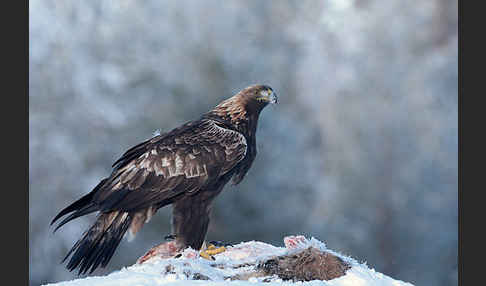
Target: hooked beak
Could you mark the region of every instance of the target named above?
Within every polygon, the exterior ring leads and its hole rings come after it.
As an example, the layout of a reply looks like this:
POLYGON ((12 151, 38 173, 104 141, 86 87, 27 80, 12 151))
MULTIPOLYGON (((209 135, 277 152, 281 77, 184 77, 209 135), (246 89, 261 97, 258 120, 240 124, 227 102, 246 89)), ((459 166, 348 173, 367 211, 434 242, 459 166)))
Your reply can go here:
POLYGON ((269 98, 269 102, 272 104, 278 104, 278 98, 275 92, 273 92, 268 96, 269 98))

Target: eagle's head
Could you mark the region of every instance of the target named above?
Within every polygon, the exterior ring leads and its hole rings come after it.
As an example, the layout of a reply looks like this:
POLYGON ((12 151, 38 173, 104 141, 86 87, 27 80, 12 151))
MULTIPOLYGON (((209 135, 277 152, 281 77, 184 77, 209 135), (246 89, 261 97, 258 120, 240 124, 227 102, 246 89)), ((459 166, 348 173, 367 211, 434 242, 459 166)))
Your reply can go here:
POLYGON ((263 108, 269 104, 275 104, 278 102, 278 98, 276 94, 273 89, 269 86, 265 85, 253 85, 243 89, 234 96, 228 100, 238 109, 250 114, 258 115, 263 108))
POLYGON ((241 98, 246 104, 253 104, 261 107, 262 108, 269 104, 274 104, 278 103, 278 98, 276 94, 270 86, 264 85, 252 85, 240 91, 236 96, 241 98))
POLYGON ((225 100, 216 106, 213 110, 208 113, 210 117, 214 115, 229 121, 236 126, 240 126, 240 123, 250 121, 255 124, 262 109, 269 104, 276 104, 278 101, 277 95, 272 88, 266 85, 253 85, 245 88, 232 97, 225 100))

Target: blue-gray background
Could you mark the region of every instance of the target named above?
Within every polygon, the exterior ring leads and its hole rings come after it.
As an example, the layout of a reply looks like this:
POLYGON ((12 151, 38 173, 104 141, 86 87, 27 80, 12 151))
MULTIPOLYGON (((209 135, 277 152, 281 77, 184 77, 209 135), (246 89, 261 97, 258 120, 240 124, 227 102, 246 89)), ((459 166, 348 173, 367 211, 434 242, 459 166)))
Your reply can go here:
MULTIPOLYGON (((208 238, 230 242, 257 240, 280 245, 285 234, 303 234, 321 239, 330 248, 351 256, 392 277, 421 285, 457 285, 458 155, 458 33, 457 0, 411 1, 342 0, 338 1, 138 1, 83 1, 31 0, 29 4, 29 174, 29 277, 32 285, 76 278, 59 263, 71 246, 94 219, 94 215, 77 219, 53 235, 48 223, 58 211, 93 188, 99 180, 110 173, 110 165, 128 148, 151 136, 156 129, 166 131, 198 116, 250 84, 261 83, 271 85, 280 97, 280 105, 263 110, 257 134, 258 155, 251 170, 239 186, 227 188, 216 200, 208 238)), ((93 274, 101 275, 134 263, 136 259, 170 232, 170 208, 165 208, 146 226, 132 243, 123 240, 107 269, 98 270, 93 274)))

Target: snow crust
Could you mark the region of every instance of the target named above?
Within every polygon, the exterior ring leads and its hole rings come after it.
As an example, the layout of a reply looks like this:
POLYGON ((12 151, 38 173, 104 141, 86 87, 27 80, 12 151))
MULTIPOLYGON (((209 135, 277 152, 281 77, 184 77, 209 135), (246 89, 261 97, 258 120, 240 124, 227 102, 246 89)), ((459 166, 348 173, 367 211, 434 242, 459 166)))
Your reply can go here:
POLYGON ((224 285, 242 286, 247 285, 294 285, 365 286, 369 285, 382 286, 413 286, 412 284, 397 280, 369 268, 366 264, 360 263, 354 259, 328 249, 324 243, 314 238, 309 240, 301 236, 293 236, 284 238, 286 247, 277 247, 266 243, 255 241, 244 242, 227 248, 225 252, 215 255, 215 261, 207 260, 198 256, 196 251, 187 248, 180 258, 163 259, 156 256, 149 259, 142 264, 136 264, 111 273, 105 276, 96 276, 45 285, 68 286, 114 286, 137 285, 141 286, 166 285, 170 286, 193 285, 207 285, 211 286, 224 285), (313 247, 322 251, 326 251, 340 258, 351 266, 344 276, 326 281, 318 280, 303 282, 284 281, 277 276, 257 277, 252 277, 247 280, 234 280, 235 275, 241 277, 255 270, 255 265, 272 257, 290 254, 300 251, 309 247, 313 247))

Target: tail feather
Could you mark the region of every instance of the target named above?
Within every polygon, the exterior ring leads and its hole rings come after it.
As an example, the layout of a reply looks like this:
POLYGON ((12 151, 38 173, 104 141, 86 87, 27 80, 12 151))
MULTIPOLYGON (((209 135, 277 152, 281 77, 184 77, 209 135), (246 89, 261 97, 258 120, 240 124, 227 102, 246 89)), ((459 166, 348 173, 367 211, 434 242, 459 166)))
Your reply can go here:
POLYGON ((60 222, 58 226, 54 229, 54 233, 55 232, 61 227, 68 222, 74 219, 79 217, 96 211, 99 210, 99 207, 93 204, 89 205, 88 205, 76 211, 70 215, 60 222))
POLYGON ((89 193, 62 210, 57 214, 51 222, 50 225, 54 224, 58 219, 67 214, 77 210, 83 207, 91 202, 91 199, 93 194, 91 192, 89 193))
POLYGON ((78 274, 92 273, 98 266, 105 267, 112 257, 121 240, 131 224, 132 218, 131 214, 124 212, 113 212, 109 213, 104 213, 100 215, 94 225, 86 231, 82 238, 76 242, 76 243, 64 258, 63 262, 72 254, 71 258, 66 267, 71 271, 79 266, 79 270, 78 274))
MULTIPOLYGON (((58 219, 67 214, 81 209, 92 203, 93 196, 104 184, 107 180, 108 179, 103 179, 92 191, 73 203, 62 210, 57 214, 51 222, 50 225, 54 224, 58 219)), ((78 216, 75 217, 71 219, 73 219, 77 217, 78 216)))

